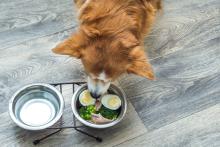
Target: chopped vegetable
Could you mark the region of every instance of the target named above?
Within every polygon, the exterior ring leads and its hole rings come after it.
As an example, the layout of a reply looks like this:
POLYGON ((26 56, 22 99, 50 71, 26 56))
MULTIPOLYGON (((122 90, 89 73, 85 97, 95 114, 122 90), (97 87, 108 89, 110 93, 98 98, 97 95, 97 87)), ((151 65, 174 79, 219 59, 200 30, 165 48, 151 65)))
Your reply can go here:
POLYGON ((121 104, 121 100, 117 95, 109 94, 104 95, 101 99, 95 100, 92 98, 88 90, 83 92, 79 98, 79 107, 78 111, 81 118, 88 121, 99 124, 108 123, 113 121, 116 120, 121 110, 120 111, 121 104), (91 104, 90 102, 91 99, 91 104))
POLYGON ((109 109, 103 106, 99 109, 98 113, 100 113, 104 118, 111 119, 111 120, 116 119, 118 115, 118 111, 109 109))
POLYGON ((82 118, 86 120, 91 120, 91 117, 92 113, 96 113, 96 109, 94 105, 91 105, 87 106, 83 106, 79 109, 79 113, 82 118))

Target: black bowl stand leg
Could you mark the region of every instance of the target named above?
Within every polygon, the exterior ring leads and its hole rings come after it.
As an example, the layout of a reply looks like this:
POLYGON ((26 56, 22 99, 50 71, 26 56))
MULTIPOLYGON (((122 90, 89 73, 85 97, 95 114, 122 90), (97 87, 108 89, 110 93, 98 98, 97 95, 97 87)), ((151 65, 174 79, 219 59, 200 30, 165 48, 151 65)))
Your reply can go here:
MULTIPOLYGON (((59 129, 58 130, 54 132, 43 137, 39 139, 34 140, 33 143, 35 145, 39 144, 40 142, 55 134, 59 132, 63 129, 73 128, 77 131, 83 134, 93 138, 96 139, 97 142, 102 142, 102 138, 101 138, 97 136, 95 136, 79 129, 78 127, 66 127, 62 128, 58 128, 60 129, 57 128, 53 128, 56 129, 59 129)), ((52 128, 49 129, 54 129, 52 128)))
POLYGON ((42 140, 44 140, 53 135, 61 131, 63 129, 60 129, 56 131, 43 137, 39 139, 34 140, 33 143, 35 145, 39 144, 42 140))

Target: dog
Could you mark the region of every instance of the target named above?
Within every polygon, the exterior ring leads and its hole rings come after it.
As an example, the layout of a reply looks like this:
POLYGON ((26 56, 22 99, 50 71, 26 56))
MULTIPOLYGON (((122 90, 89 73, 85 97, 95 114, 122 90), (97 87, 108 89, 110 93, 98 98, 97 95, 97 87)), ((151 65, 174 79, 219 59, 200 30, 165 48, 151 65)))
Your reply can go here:
POLYGON ((96 98, 105 93, 109 87, 111 82, 118 78, 118 77, 124 73, 130 73, 139 75, 154 81, 155 78, 153 70, 144 51, 144 37, 149 33, 150 29, 154 22, 157 11, 161 9, 161 0, 75 0, 75 3, 78 8, 79 27, 78 30, 65 40, 52 49, 53 52, 58 54, 67 55, 81 59, 83 65, 88 76, 88 88, 92 96, 96 98))

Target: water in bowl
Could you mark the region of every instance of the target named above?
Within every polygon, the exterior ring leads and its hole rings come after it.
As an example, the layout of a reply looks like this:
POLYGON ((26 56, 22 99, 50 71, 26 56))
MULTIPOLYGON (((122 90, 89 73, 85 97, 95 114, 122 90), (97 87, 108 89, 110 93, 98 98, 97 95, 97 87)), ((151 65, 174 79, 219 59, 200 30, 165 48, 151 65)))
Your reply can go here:
POLYGON ((50 101, 50 98, 54 96, 45 91, 36 91, 23 95, 22 97, 23 101, 25 99, 29 99, 23 103, 20 108, 19 114, 18 114, 21 121, 27 125, 32 126, 39 126, 44 125, 48 123, 54 118, 56 114, 56 110, 54 105, 53 102, 50 101))

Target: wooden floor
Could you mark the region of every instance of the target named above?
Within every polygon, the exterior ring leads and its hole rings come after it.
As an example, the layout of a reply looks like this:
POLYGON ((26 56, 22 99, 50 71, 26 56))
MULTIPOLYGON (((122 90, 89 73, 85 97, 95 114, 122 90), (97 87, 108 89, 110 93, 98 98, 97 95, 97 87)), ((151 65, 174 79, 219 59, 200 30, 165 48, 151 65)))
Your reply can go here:
MULTIPOLYGON (((149 81, 133 75, 124 75, 115 83, 123 88, 127 95, 129 100, 129 109, 125 119, 118 125, 112 128, 105 130, 97 130, 87 129, 88 131, 96 133, 104 138, 103 143, 98 143, 94 140, 76 132, 71 129, 65 130, 42 142, 39 146, 60 146, 64 147, 75 146, 115 146, 178 147, 220 147, 220 0, 164 0, 164 12, 158 15, 158 19, 151 33, 145 40, 146 50, 152 63, 157 77, 157 81, 149 81)), ((14 92, 22 86, 29 83, 42 82, 50 83, 57 82, 71 81, 75 79, 84 79, 85 77, 82 66, 79 60, 53 54, 50 49, 71 34, 77 28, 76 12, 73 6, 72 0, 37 0, 33 1, 29 0, 0 0, 0 102, 0 146, 24 146, 30 147, 34 139, 44 136, 49 131, 35 132, 26 131, 16 126, 10 119, 8 112, 8 101, 14 92)), ((64 118, 64 124, 71 124, 71 116, 70 101, 71 93, 69 87, 65 88, 65 96, 66 106, 64 118)))

